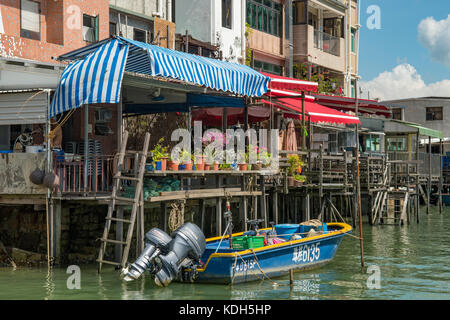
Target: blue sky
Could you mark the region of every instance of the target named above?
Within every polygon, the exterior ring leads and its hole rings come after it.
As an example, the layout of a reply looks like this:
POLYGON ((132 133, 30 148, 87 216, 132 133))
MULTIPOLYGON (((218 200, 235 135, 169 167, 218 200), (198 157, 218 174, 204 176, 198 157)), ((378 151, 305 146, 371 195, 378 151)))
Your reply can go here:
POLYGON ((366 87, 371 88, 378 96, 388 98, 397 98, 396 93, 392 92, 383 92, 381 85, 382 79, 392 81, 403 81, 407 78, 416 82, 412 86, 420 84, 417 88, 422 88, 429 94, 443 95, 450 96, 450 79, 450 12, 450 0, 361 0, 361 20, 359 73, 362 78, 362 88, 366 82, 366 87), (368 29, 367 21, 371 15, 367 10, 370 5, 375 5, 380 8, 381 18, 381 29, 368 29), (374 82, 383 72, 387 72, 380 78, 374 82), (418 30, 422 21, 421 31, 418 30))

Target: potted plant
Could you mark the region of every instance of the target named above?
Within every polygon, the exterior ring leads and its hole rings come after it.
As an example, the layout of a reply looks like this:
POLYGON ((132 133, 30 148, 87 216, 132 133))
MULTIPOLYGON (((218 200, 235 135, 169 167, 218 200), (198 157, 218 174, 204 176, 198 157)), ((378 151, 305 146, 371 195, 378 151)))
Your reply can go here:
POLYGON ((205 164, 206 166, 205 159, 206 158, 201 152, 201 150, 198 150, 193 158, 194 164, 195 162, 196 170, 202 171, 205 170, 205 164))
POLYGON ((288 173, 290 176, 288 179, 289 186, 297 186, 302 184, 306 181, 306 177, 301 175, 302 169, 302 167, 304 164, 300 157, 297 155, 291 155, 289 156, 288 157, 288 162, 289 166, 288 169, 288 173))
POLYGON ((231 166, 231 164, 223 163, 221 165, 220 163, 219 169, 222 170, 228 171, 232 169, 231 166))
POLYGON ((270 166, 272 161, 272 155, 268 152, 266 148, 259 148, 258 150, 259 160, 260 160, 263 167, 266 168, 270 166))
POLYGON ((167 160, 169 155, 167 151, 168 147, 168 146, 163 147, 162 144, 165 138, 161 138, 155 146, 153 150, 151 150, 152 154, 153 164, 154 168, 157 170, 165 171, 167 166, 167 160))
POLYGON ((215 171, 219 170, 219 159, 222 159, 223 151, 224 150, 217 150, 214 148, 207 148, 209 147, 205 148, 205 162, 206 160, 205 170, 207 170, 206 167, 208 165, 210 170, 215 170, 215 171))
POLYGON ((185 170, 190 171, 192 170, 193 162, 193 157, 189 151, 184 149, 183 149, 180 154, 180 158, 181 164, 179 165, 183 165, 185 170))
POLYGON ((248 165, 249 159, 249 155, 247 151, 246 153, 245 151, 244 156, 243 162, 239 163, 238 162, 239 170, 242 171, 247 171, 248 169, 249 163, 248 165))

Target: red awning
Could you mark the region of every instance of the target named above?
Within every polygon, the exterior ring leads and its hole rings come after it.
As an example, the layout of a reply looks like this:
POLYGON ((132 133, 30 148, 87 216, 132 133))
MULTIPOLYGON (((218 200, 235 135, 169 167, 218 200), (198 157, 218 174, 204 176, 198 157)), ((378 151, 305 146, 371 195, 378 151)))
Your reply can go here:
MULTIPOLYGON (((272 89, 264 94, 266 95, 264 96, 271 97, 288 97, 292 96, 293 97, 300 98, 301 94, 301 93, 290 91, 274 89, 272 89)), ((308 101, 313 102, 315 99, 315 97, 310 95, 305 95, 305 100, 308 101)))
POLYGON ((271 80, 269 83, 269 89, 292 90, 317 92, 318 87, 318 83, 314 82, 301 80, 293 78, 285 77, 266 73, 260 72, 264 75, 271 78, 271 80))
MULTIPOLYGON (((305 113, 306 117, 305 121, 309 120, 314 123, 321 122, 333 123, 342 124, 359 124, 361 123, 358 117, 346 114, 330 108, 321 105, 316 103, 305 100, 305 113)), ((302 108, 302 104, 301 99, 287 98, 279 99, 276 102, 272 101, 272 105, 280 109, 289 111, 294 113, 289 113, 285 114, 286 117, 297 118, 301 118, 302 108)), ((264 103, 271 104, 268 100, 262 100, 264 103)))
MULTIPOLYGON (((222 125, 223 113, 223 108, 191 108, 192 119, 195 121, 202 121, 206 124, 219 127, 222 125)), ((248 119, 249 123, 261 122, 270 118, 270 108, 266 106, 248 106, 248 119)), ((227 121, 228 125, 233 125, 239 122, 242 124, 244 123, 244 108, 227 108, 227 121)))
MULTIPOLYGON (((355 112, 356 110, 355 104, 357 99, 353 98, 325 95, 321 94, 313 94, 316 99, 316 102, 327 107, 342 111, 351 111, 355 112)), ((390 118, 392 114, 389 106, 383 104, 375 100, 362 99, 358 99, 358 109, 359 113, 372 114, 381 115, 390 118)))

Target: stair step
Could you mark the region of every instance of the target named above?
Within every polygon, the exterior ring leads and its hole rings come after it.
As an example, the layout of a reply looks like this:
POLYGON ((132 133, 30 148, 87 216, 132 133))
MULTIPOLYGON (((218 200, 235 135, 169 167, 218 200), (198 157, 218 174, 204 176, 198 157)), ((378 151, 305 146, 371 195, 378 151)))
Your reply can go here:
POLYGON ((131 223, 133 222, 130 220, 118 218, 111 217, 111 218, 106 217, 106 220, 114 221, 118 222, 131 223))
POLYGON ((135 201, 135 199, 131 198, 121 197, 117 196, 116 195, 115 200, 119 200, 120 201, 134 203, 135 201))
POLYGON ((125 245, 128 243, 124 241, 122 241, 109 239, 101 238, 100 240, 104 242, 112 243, 116 244, 120 244, 125 245))
POLYGON ((117 262, 110 261, 98 259, 96 261, 100 263, 103 263, 112 265, 121 266, 121 264, 117 262))
POLYGON ((124 176, 120 175, 122 176, 114 176, 115 179, 125 180, 136 181, 140 181, 140 179, 136 177, 124 176))

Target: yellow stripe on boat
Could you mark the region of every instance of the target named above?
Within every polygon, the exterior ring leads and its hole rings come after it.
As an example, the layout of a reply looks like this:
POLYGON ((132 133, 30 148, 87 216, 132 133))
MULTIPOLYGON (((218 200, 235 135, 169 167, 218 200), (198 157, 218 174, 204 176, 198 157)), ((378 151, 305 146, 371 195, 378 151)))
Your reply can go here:
MULTIPOLYGON (((349 225, 345 223, 327 223, 327 226, 335 226, 343 228, 338 230, 337 230, 323 234, 297 240, 288 241, 258 248, 226 253, 221 253, 217 252, 210 255, 205 265, 201 268, 196 269, 199 272, 204 272, 212 258, 216 258, 223 257, 233 258, 247 254, 264 251, 285 246, 288 246, 310 241, 313 240, 326 238, 341 234, 350 232, 353 228, 349 225)), ((206 239, 207 243, 219 240, 222 238, 220 235, 219 237, 215 237, 206 239)), ((244 232, 240 232, 232 235, 233 237, 240 236, 244 234, 244 232)), ((264 229, 258 229, 261 231, 272 230, 272 228, 266 228, 264 229)), ((229 236, 222 237, 225 239, 229 238, 229 236)))

